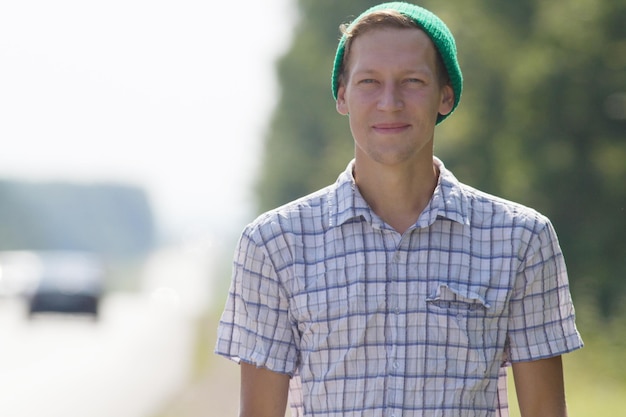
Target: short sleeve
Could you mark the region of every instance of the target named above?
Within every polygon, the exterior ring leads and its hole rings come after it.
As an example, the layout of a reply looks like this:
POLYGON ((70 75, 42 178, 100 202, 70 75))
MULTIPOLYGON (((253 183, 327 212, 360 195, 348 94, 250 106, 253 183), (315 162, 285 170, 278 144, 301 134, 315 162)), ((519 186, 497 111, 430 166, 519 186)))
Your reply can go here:
POLYGON ((234 257, 232 279, 224 310, 219 323, 215 353, 229 358, 238 362, 242 361, 277 372, 294 375, 297 361, 297 351, 294 335, 294 328, 289 317, 288 301, 266 249, 252 239, 250 229, 246 229, 239 240, 234 257))
POLYGON ((521 268, 517 273, 514 291, 510 303, 507 360, 514 362, 536 360, 560 355, 582 347, 582 341, 575 324, 575 312, 571 297, 566 267, 556 234, 551 223, 547 219, 532 236, 521 268))

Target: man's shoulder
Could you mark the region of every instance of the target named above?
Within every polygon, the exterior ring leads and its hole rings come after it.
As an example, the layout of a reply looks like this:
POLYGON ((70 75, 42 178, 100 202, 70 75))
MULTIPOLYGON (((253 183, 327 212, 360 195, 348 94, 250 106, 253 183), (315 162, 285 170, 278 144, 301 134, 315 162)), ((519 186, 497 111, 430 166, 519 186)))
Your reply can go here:
POLYGON ((310 229, 321 228, 327 221, 332 205, 333 186, 331 185, 264 212, 247 225, 246 230, 249 232, 262 232, 269 229, 274 229, 284 232, 294 232, 305 231, 302 229, 310 229))
POLYGON ((455 213, 465 222, 480 228, 494 228, 504 226, 519 226, 530 227, 534 229, 541 228, 549 223, 549 219, 538 210, 523 203, 506 198, 472 186, 457 179, 452 172, 445 168, 441 160, 436 160, 440 166, 441 174, 440 187, 447 213, 455 213))
POLYGON ((549 222, 548 218, 536 209, 522 203, 504 198, 462 183, 458 184, 469 203, 470 217, 475 220, 487 221, 491 224, 497 225, 498 223, 507 224, 532 224, 541 227, 549 222))

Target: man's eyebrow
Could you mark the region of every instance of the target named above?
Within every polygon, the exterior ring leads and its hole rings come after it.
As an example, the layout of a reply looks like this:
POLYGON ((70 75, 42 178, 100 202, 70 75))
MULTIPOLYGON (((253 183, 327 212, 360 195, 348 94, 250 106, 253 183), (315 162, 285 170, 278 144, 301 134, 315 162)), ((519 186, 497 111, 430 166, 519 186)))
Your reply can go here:
MULTIPOLYGON (((403 76, 410 75, 432 75, 434 71, 432 71, 425 66, 424 67, 408 69, 400 72, 398 73, 403 76)), ((363 69, 358 69, 354 71, 353 75, 368 75, 377 74, 382 71, 370 68, 365 68, 363 69)))

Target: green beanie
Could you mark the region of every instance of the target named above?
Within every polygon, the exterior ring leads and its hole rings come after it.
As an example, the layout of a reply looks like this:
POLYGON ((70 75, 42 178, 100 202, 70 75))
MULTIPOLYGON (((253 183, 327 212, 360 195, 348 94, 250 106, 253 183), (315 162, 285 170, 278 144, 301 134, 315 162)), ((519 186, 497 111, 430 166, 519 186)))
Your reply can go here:
MULTIPOLYGON (((445 67, 447 71, 454 94, 454 104, 452 109, 448 115, 439 115, 437 121, 439 123, 452 113, 459 103, 462 91, 463 81, 461 70, 457 58, 457 52, 454 37, 444 22, 433 13, 421 7, 405 2, 391 2, 379 4, 365 11, 352 22, 351 26, 365 16, 373 12, 381 10, 394 10, 411 19, 430 37, 442 58, 445 67)), ((339 72, 342 65, 346 40, 346 35, 344 34, 339 42, 335 57, 332 78, 332 87, 333 97, 337 99, 339 83, 339 72)))

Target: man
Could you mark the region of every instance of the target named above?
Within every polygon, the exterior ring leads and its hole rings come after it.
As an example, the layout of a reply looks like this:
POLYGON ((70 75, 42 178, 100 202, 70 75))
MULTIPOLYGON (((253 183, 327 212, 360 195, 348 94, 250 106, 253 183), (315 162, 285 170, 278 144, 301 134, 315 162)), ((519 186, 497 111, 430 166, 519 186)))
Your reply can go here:
POLYGON ((260 216, 243 231, 235 256, 233 280, 220 325, 216 353, 238 360, 241 366, 241 417, 283 417, 290 392, 293 416, 502 416, 507 414, 504 365, 512 364, 518 400, 523 417, 566 416, 561 354, 583 346, 576 327, 563 257, 550 221, 534 210, 475 190, 459 182, 433 153, 434 128, 458 106, 463 84, 453 36, 439 18, 423 8, 397 1, 370 8, 346 28, 338 47, 333 73, 333 92, 338 112, 348 117, 355 145, 354 159, 333 185, 260 216))

